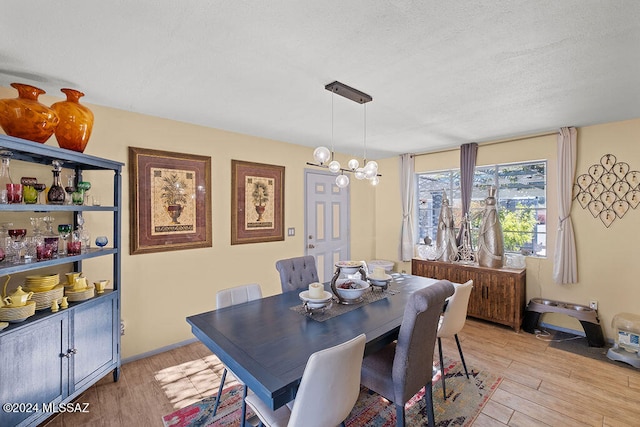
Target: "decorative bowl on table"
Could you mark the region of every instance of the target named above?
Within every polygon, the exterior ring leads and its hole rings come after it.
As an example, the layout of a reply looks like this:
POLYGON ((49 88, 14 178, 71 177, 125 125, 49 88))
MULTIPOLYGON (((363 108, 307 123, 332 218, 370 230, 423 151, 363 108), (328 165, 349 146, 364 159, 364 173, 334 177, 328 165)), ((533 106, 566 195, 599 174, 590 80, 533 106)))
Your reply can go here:
POLYGON ((303 303, 305 311, 312 313, 316 311, 323 310, 330 307, 332 303, 333 296, 330 292, 324 291, 324 296, 321 298, 309 298, 309 290, 304 291, 300 292, 299 296, 303 303))
POLYGON ((335 285, 335 290, 341 303, 347 304, 352 303, 350 304, 361 302, 363 299, 363 293, 371 286, 368 282, 358 279, 337 279, 335 285))
POLYGON ((362 262, 360 261, 340 261, 335 264, 335 266, 340 268, 341 272, 345 274, 353 274, 359 271, 362 266, 362 262))
POLYGON ((392 276, 388 274, 384 274, 383 276, 376 276, 370 275, 369 274, 368 279, 372 286, 385 287, 388 285, 392 278, 392 276))

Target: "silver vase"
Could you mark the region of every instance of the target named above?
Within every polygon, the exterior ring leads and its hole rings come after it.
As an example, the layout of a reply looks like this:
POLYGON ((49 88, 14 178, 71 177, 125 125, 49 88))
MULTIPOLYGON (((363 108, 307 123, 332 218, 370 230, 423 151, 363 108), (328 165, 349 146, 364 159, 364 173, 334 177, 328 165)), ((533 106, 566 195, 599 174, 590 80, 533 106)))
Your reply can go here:
POLYGON ((495 199, 496 188, 492 186, 489 190, 489 195, 485 200, 485 207, 479 232, 478 240, 477 261, 480 266, 495 268, 503 268, 504 246, 503 235, 495 199))
POLYGON ((436 248, 438 255, 437 261, 454 262, 457 256, 457 247, 454 226, 453 214, 445 191, 443 191, 443 199, 438 224, 436 240, 436 248))

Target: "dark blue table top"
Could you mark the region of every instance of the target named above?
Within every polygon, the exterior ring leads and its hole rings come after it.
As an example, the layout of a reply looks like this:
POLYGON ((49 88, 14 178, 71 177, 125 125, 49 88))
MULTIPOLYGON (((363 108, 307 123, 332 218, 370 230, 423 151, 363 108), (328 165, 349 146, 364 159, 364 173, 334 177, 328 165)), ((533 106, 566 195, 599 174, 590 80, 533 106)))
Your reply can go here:
POLYGON ((396 338, 402 319, 408 297, 413 291, 432 284, 438 280, 403 274, 394 274, 390 287, 401 292, 322 322, 297 313, 289 308, 301 304, 298 290, 188 317, 187 321, 192 327, 193 334, 209 348, 236 376, 274 410, 295 398, 296 392, 309 356, 315 352, 349 340, 362 333, 366 334, 367 343, 365 353, 376 351, 396 338))

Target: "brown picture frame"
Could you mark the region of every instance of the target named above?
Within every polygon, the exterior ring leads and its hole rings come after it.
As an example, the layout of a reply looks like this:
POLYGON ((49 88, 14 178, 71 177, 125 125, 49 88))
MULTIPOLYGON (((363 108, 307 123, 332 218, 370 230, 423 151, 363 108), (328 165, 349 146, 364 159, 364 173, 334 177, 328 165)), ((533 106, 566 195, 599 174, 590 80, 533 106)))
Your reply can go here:
POLYGON ((284 182, 285 166, 280 166, 236 160, 232 160, 231 209, 231 245, 277 241, 284 241, 284 182))
POLYGON ((211 157, 204 156, 133 147, 129 147, 130 217, 131 234, 130 245, 130 255, 208 247, 212 247, 211 204, 211 157))

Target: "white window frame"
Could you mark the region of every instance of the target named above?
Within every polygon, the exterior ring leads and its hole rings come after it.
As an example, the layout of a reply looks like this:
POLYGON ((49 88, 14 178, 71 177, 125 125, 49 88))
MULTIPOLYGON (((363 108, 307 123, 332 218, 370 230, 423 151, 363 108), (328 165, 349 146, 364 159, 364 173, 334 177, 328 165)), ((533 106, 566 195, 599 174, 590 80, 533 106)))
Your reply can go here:
MULTIPOLYGON (((535 228, 531 233, 532 241, 518 251, 505 248, 505 252, 510 253, 518 252, 528 256, 547 257, 547 239, 548 233, 546 229, 547 199, 547 180, 548 162, 544 159, 530 161, 502 163, 490 165, 476 166, 476 173, 474 177, 474 187, 470 215, 479 215, 482 211, 477 202, 486 198, 488 186, 493 185, 498 188, 496 196, 499 210, 504 210, 505 200, 501 195, 508 191, 503 186, 502 190, 499 185, 500 179, 499 171, 512 167, 544 165, 543 177, 536 175, 536 179, 542 178, 544 185, 540 195, 532 195, 528 198, 521 198, 533 209, 536 222, 535 228), (488 169, 494 169, 494 176, 491 182, 480 183, 478 173, 488 169)), ((425 176, 444 175, 448 174, 446 185, 447 196, 454 211, 456 233, 461 223, 460 217, 461 203, 460 198, 459 177, 460 170, 456 168, 446 169, 447 170, 420 172, 415 174, 416 195, 415 204, 416 209, 415 234, 418 244, 424 243, 424 228, 422 224, 422 213, 425 209, 421 207, 421 190, 420 179, 425 176)), ((439 207, 430 207, 433 223, 432 232, 435 233, 439 211, 439 207)), ((477 236, 477 230, 473 229, 471 233, 475 240, 477 236)), ((429 236, 435 244, 435 235, 429 235, 429 236)), ((503 230, 503 234, 509 234, 510 230, 503 230)), ((508 201, 519 200, 512 196, 508 201)), ((518 184, 527 186, 524 180, 518 184)), ((435 195, 435 189, 430 192, 435 195)), ((478 218, 474 222, 478 224, 478 218)))

